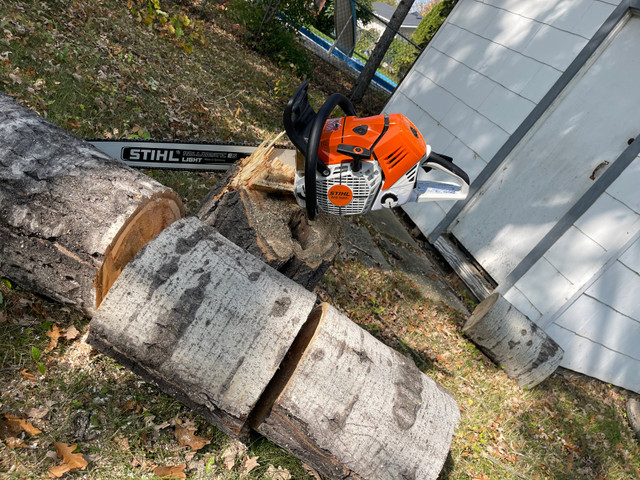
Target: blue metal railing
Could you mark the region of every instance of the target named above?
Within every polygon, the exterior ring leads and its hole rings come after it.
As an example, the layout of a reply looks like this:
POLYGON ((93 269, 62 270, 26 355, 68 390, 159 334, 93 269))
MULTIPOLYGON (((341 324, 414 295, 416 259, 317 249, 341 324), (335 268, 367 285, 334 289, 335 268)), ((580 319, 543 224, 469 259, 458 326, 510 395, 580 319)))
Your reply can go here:
MULTIPOLYGON (((344 62, 358 73, 362 71, 364 67, 364 63, 357 59, 346 55, 340 49, 336 47, 332 49, 333 44, 303 26, 299 26, 298 32, 321 47, 325 50, 344 62)), ((382 74, 376 72, 376 73, 372 80, 376 84, 391 94, 397 86, 397 84, 382 74)))

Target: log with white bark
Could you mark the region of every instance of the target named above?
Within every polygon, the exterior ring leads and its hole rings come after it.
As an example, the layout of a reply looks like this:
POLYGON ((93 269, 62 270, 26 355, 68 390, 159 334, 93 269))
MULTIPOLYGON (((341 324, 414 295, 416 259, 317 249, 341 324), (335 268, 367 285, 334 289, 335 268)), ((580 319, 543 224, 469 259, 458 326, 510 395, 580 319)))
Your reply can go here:
POLYGON ((464 333, 494 362, 503 367, 507 375, 514 380, 522 387, 534 387, 553 373, 560 364, 564 352, 560 346, 540 328, 499 294, 494 293, 481 302, 476 308, 463 328, 464 333))
POLYGON ((314 313, 317 330, 309 346, 300 356, 294 375, 274 392, 278 396, 270 410, 256 414, 257 430, 271 440, 289 450, 330 479, 424 480, 437 478, 447 457, 453 433, 459 419, 459 409, 452 395, 420 371, 411 360, 383 344, 332 307, 322 304, 314 313))
POLYGON ((278 149, 273 146, 276 139, 265 143, 249 157, 233 167, 224 180, 207 195, 195 215, 229 239, 309 290, 313 290, 337 255, 344 232, 345 220, 335 216, 322 215, 314 222, 308 221, 304 210, 296 204, 293 194, 294 161, 295 151, 278 149))
POLYGON ((23 287, 78 309, 90 315, 124 266, 137 251, 160 231, 184 214, 182 203, 177 194, 153 180, 98 151, 92 146, 49 122, 0 92, 0 276, 10 278, 23 287))
POLYGON ((107 295, 90 325, 89 343, 100 351, 111 356, 146 379, 154 381, 165 391, 192 408, 229 435, 242 436, 247 433, 247 419, 305 322, 315 302, 315 295, 278 273, 192 216, 174 223, 140 251, 123 271, 107 295))
POLYGON ((454 398, 423 373, 409 360, 382 343, 332 308, 314 309, 315 295, 260 261, 194 217, 175 222, 140 251, 115 282, 91 323, 89 343, 185 403, 228 434, 244 438, 252 427, 333 479, 435 479, 446 458, 459 413, 454 398))

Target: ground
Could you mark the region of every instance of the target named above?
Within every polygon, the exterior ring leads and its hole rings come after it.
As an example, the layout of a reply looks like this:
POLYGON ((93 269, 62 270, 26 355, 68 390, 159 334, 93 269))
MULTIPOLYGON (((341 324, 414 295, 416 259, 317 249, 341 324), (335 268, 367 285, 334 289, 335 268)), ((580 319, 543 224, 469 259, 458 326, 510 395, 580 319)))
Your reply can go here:
MULTIPOLYGON (((165 2, 170 15, 184 14, 193 21, 193 32, 186 28, 188 43, 157 23, 146 24, 123 2, 86 0, 62 1, 0 0, 0 84, 3 91, 80 137, 121 137, 254 142, 281 130, 281 110, 295 87, 303 80, 285 61, 278 65, 254 53, 242 43, 243 31, 225 16, 224 5, 209 1, 204 13, 184 2, 165 2)), ((627 391, 561 369, 533 390, 521 390, 460 332, 474 301, 449 271, 440 269, 437 263, 417 274, 413 255, 430 262, 425 245, 387 230, 376 217, 353 219, 358 241, 345 240, 343 253, 329 271, 316 292, 378 338, 411 358, 421 370, 452 392, 460 407, 462 417, 441 479, 555 479, 640 478, 640 449, 626 418, 627 391), (447 279, 452 286, 428 293, 419 283, 420 275, 440 285, 447 279)), ((66 477, 92 479, 157 478, 170 472, 175 478, 208 479, 273 478, 313 479, 316 474, 285 451, 256 435, 247 446, 238 445, 176 401, 84 343, 90 320, 64 307, 20 289, 7 278, 0 285, 0 479, 42 478, 69 467, 66 477)), ((216 178, 209 174, 146 172, 177 190, 192 212, 216 178)), ((348 91, 351 81, 318 62, 311 85, 312 99, 318 105, 331 91, 348 91)), ((377 114, 385 99, 370 95, 358 111, 377 114)))

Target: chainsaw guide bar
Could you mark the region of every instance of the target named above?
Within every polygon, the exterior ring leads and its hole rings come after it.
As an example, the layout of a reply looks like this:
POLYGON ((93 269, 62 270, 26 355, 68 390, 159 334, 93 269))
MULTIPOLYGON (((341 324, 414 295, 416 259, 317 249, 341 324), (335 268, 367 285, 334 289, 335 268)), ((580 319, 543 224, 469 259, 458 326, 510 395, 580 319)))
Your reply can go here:
MULTIPOLYGON (((230 168, 235 162, 249 156, 257 149, 258 145, 246 144, 185 142, 108 139, 91 139, 87 141, 104 153, 115 159, 135 168, 188 170, 195 171, 221 171, 230 168)), ((283 146, 276 146, 276 149, 287 149, 283 146)))

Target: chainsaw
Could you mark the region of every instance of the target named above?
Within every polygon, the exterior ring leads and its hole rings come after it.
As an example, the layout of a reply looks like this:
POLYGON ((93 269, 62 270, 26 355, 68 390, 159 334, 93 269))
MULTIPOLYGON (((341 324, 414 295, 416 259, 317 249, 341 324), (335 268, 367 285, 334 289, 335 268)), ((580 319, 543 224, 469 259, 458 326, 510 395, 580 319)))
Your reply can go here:
MULTIPOLYGON (((319 211, 336 215, 364 214, 369 211, 395 207, 406 203, 445 200, 457 200, 466 198, 469 188, 469 179, 466 173, 447 156, 433 152, 413 123, 404 115, 397 113, 358 118, 353 106, 346 96, 336 93, 330 96, 316 113, 310 104, 308 97, 308 82, 303 82, 297 89, 286 105, 283 116, 285 131, 297 150, 294 183, 294 193, 297 203, 307 211, 309 219, 315 219, 319 211), (340 107, 346 116, 339 118, 329 118, 335 107, 340 107)), ((209 143, 166 142, 131 140, 88 140, 105 153, 134 167, 147 168, 200 170, 224 170, 256 150, 256 146, 209 143)))
POLYGON ((346 96, 336 93, 330 96, 316 113, 310 104, 308 97, 308 82, 304 82, 297 89, 285 108, 283 122, 288 136, 297 149, 294 191, 297 203, 307 211, 309 219, 314 220, 319 210, 333 215, 354 215, 384 208, 392 208, 406 203, 445 200, 459 200, 467 197, 469 186, 469 177, 450 157, 433 152, 413 123, 404 115, 397 113, 358 118, 353 106, 346 96), (335 107, 340 107, 346 116, 339 118, 329 118, 335 107))

